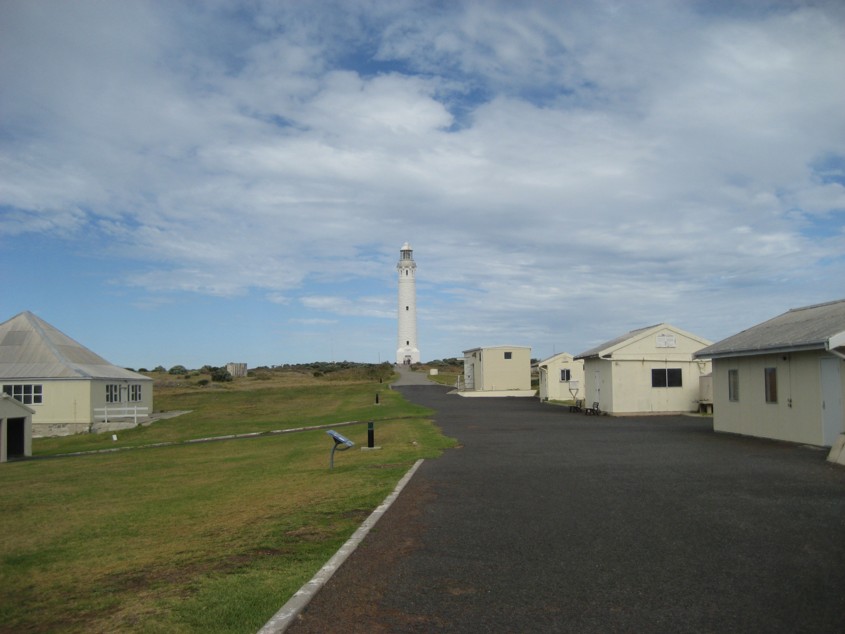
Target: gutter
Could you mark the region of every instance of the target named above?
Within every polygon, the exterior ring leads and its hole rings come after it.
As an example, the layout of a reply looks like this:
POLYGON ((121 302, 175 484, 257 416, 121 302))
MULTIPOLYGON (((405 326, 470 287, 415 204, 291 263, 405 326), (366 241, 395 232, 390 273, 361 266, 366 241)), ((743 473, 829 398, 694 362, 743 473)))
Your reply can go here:
POLYGON ((845 348, 845 331, 844 331, 830 337, 825 343, 825 349, 832 354, 844 360, 845 360, 845 354, 837 350, 837 348, 845 348))

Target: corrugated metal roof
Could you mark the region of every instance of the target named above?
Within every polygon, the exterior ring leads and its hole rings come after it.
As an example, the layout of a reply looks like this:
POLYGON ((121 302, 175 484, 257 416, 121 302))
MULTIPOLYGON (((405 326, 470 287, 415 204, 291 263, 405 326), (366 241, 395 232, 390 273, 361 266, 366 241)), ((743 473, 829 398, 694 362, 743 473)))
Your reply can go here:
POLYGON ((0 379, 99 379, 152 380, 141 374, 113 365, 30 312, 25 311, 0 325, 0 379))
POLYGON ((709 358, 723 356, 733 356, 817 349, 825 349, 828 341, 833 337, 845 331, 845 299, 794 309, 713 344, 697 352, 695 356, 709 358))

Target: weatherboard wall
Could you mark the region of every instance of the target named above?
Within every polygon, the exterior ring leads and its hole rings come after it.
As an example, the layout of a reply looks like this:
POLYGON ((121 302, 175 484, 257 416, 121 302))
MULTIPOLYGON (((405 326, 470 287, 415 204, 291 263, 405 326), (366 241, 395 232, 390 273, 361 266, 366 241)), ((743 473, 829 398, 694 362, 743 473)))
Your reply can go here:
POLYGON ((33 409, 32 422, 32 437, 58 436, 90 432, 93 424, 97 422, 95 409, 106 407, 133 407, 146 408, 145 414, 151 413, 153 405, 153 381, 127 382, 121 383, 113 379, 85 380, 46 380, 30 379, 15 381, 4 379, 3 384, 42 384, 42 403, 28 405, 33 409), (137 402, 124 401, 106 404, 106 384, 120 384, 127 387, 133 383, 141 385, 141 400, 137 402))

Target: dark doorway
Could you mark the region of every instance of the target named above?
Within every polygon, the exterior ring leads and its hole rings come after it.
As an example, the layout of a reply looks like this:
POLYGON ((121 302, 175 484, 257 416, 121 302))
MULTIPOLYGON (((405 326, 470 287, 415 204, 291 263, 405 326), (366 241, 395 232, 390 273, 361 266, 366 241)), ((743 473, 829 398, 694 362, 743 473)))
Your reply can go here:
POLYGON ((7 458, 15 458, 24 456, 25 444, 24 432, 25 428, 25 418, 7 418, 7 458))

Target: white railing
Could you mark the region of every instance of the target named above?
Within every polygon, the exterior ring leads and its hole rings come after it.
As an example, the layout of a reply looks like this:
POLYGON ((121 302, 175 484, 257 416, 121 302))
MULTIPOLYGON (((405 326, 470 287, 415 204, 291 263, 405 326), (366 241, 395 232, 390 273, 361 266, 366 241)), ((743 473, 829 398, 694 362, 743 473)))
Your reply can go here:
POLYGON ((129 406, 107 406, 102 408, 94 408, 94 419, 103 419, 103 422, 108 423, 110 418, 112 419, 119 418, 123 419, 132 418, 134 422, 137 426, 139 416, 146 417, 149 411, 149 407, 129 406))

